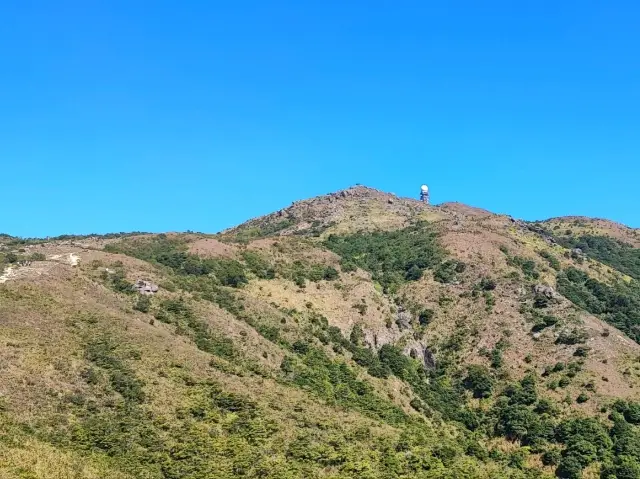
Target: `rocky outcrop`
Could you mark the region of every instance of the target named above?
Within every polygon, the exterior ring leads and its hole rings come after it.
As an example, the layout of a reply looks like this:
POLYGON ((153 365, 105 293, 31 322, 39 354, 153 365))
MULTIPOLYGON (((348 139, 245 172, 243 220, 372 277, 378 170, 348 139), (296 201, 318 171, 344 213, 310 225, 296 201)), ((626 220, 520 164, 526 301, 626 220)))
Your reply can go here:
POLYGON ((421 362, 425 369, 432 369, 436 367, 435 357, 431 351, 421 342, 417 341, 409 344, 404 348, 403 353, 421 362))
POLYGON ((541 284, 536 284, 533 288, 535 294, 546 297, 548 299, 552 300, 557 298, 557 294, 554 289, 550 286, 541 284))
POLYGON ((413 318, 412 314, 403 307, 399 305, 396 315, 396 323, 400 330, 406 330, 410 328, 412 324, 413 318))
POLYGON ((149 281, 141 280, 137 280, 131 288, 141 294, 148 295, 152 295, 156 293, 160 289, 157 285, 149 281))

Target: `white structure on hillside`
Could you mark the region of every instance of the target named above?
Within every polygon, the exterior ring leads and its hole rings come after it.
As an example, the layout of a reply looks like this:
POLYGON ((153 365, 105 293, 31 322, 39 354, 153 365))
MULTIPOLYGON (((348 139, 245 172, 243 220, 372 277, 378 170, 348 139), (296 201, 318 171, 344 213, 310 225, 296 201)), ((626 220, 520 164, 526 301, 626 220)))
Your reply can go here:
POLYGON ((420 201, 425 202, 423 203, 429 204, 430 200, 430 197, 429 190, 428 186, 423 184, 420 189, 420 201))

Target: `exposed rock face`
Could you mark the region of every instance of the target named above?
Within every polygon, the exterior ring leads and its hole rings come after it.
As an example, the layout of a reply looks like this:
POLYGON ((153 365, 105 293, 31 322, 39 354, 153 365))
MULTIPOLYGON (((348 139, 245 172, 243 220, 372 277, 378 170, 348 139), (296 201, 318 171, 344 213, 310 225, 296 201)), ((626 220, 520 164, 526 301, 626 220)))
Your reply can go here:
POLYGON ((141 280, 137 280, 134 284, 132 288, 141 294, 150 295, 154 294, 158 291, 159 287, 155 284, 149 281, 141 280))
POLYGON ((404 354, 418 360, 423 364, 425 369, 431 369, 435 368, 436 364, 435 358, 433 354, 422 342, 417 341, 409 344, 403 350, 404 354))
POLYGON ((535 295, 540 295, 544 296, 549 299, 552 300, 557 298, 557 294, 554 289, 550 286, 545 285, 541 284, 538 284, 533 287, 535 295))
POLYGON ((411 324, 413 320, 413 318, 410 312, 405 310, 402 306, 400 306, 396 315, 396 323, 400 330, 405 330, 411 328, 411 324))

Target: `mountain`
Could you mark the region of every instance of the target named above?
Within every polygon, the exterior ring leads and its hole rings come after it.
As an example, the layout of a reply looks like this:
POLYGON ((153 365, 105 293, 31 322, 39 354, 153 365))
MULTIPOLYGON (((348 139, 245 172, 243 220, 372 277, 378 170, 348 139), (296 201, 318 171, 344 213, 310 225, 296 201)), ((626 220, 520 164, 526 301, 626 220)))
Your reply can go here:
POLYGON ((640 478, 640 231, 604 220, 575 217, 528 222, 457 203, 433 206, 361 186, 295 203, 286 208, 214 235, 187 233, 68 236, 43 240, 0 236, 0 478, 439 478, 640 478))

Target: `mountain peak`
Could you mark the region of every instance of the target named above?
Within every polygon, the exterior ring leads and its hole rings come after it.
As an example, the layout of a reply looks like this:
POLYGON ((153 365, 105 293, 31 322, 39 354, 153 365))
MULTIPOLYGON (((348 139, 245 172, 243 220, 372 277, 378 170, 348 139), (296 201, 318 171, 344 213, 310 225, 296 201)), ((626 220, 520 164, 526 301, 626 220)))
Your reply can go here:
POLYGON ((405 198, 373 188, 361 185, 355 185, 348 188, 327 194, 293 202, 290 206, 264 216, 252 219, 234 228, 224 231, 223 235, 238 235, 243 236, 259 234, 274 234, 281 235, 300 234, 333 228, 333 232, 382 229, 390 229, 404 226, 417 219, 438 216, 436 208, 412 198, 405 198))

